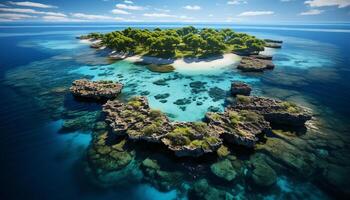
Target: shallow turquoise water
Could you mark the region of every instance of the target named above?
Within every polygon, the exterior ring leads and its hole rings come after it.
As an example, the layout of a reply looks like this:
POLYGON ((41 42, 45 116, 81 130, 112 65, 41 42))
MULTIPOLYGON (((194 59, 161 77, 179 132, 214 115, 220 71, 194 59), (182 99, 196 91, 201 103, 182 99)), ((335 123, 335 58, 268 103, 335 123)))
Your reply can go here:
MULTIPOLYGON (((299 144, 298 148, 319 159, 336 158, 330 162, 348 166, 348 163, 342 160, 339 155, 348 155, 348 145, 338 145, 337 149, 323 144, 331 143, 335 136, 347 144, 349 127, 347 126, 349 110, 347 105, 349 97, 350 85, 347 80, 349 76, 349 55, 345 52, 349 47, 349 34, 323 31, 283 30, 247 28, 237 29, 251 33, 259 37, 284 40, 283 48, 279 50, 268 49, 265 53, 274 55, 275 70, 261 74, 247 74, 238 72, 233 65, 218 70, 196 73, 181 71, 165 74, 151 72, 141 65, 135 65, 125 60, 110 64, 102 54, 97 54, 85 44, 75 39, 76 35, 97 30, 108 31, 115 28, 98 26, 91 28, 68 28, 58 31, 53 28, 33 28, 24 30, 20 28, 1 29, 0 40, 3 45, 1 53, 1 101, 1 145, 4 150, 1 158, 3 177, 2 186, 7 189, 6 195, 14 199, 26 197, 33 199, 63 199, 123 199, 127 196, 131 199, 173 199, 179 195, 177 190, 162 192, 147 183, 140 183, 124 188, 100 189, 90 185, 82 172, 81 161, 91 140, 90 131, 84 130, 68 133, 59 133, 65 118, 60 115, 54 119, 48 116, 68 108, 74 111, 94 111, 100 109, 99 105, 75 102, 68 93, 44 93, 53 88, 64 86, 68 87, 72 80, 86 76, 95 80, 107 79, 124 83, 123 99, 149 91, 148 97, 151 107, 165 111, 172 120, 183 121, 195 121, 201 119, 211 105, 223 111, 225 99, 232 80, 240 80, 250 83, 254 87, 253 94, 291 100, 314 109, 318 119, 328 122, 317 128, 322 129, 319 141, 312 143, 315 139, 309 139, 310 134, 290 142, 299 144), (182 106, 174 105, 175 100, 184 98, 191 99, 191 103, 182 106), (198 81, 206 83, 196 93, 189 84, 198 81), (160 102, 154 96, 167 93, 171 94, 165 103, 160 102), (157 85, 153 82, 166 78, 165 85, 157 85), (218 91, 215 95, 209 93, 210 88, 214 88, 218 91), (17 53, 18 58, 8 55, 17 53), (305 148, 311 143, 311 149, 305 148), (53 192, 58 197, 52 197, 53 192)), ((234 195, 253 199, 325 199, 332 198, 334 194, 314 183, 298 176, 294 177, 282 170, 278 175, 276 186, 267 192, 256 191, 246 182, 232 183, 229 187, 234 195)))

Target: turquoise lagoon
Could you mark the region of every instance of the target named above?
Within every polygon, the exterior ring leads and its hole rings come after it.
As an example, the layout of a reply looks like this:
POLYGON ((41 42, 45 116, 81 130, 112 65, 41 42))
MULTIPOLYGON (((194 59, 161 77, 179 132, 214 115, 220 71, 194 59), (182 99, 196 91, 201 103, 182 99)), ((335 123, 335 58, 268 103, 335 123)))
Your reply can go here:
MULTIPOLYGON (((267 49, 262 53, 274 56, 275 70, 261 74, 241 73, 235 69, 235 64, 211 70, 178 70, 163 74, 152 72, 142 65, 136 65, 128 61, 111 62, 105 58, 107 52, 101 51, 97 52, 86 44, 74 38, 78 35, 95 31, 105 32, 126 27, 126 25, 87 24, 66 26, 62 25, 51 26, 46 24, 38 26, 14 25, 4 25, 0 27, 1 56, 1 124, 1 185, 4 190, 0 194, 8 199, 102 199, 192 199, 191 188, 195 182, 204 178, 216 192, 240 199, 333 199, 346 190, 346 179, 349 175, 349 118, 350 110, 347 104, 350 97, 349 68, 350 58, 347 51, 350 46, 350 26, 346 24, 340 25, 332 25, 276 26, 237 26, 224 24, 196 25, 199 27, 232 28, 238 31, 252 34, 258 37, 284 40, 282 49, 267 49), (73 80, 84 77, 94 80, 111 80, 121 82, 125 85, 121 99, 125 100, 134 95, 147 95, 151 107, 162 110, 174 121, 199 121, 209 109, 223 111, 229 92, 231 82, 236 80, 248 82, 253 88, 253 94, 289 100, 311 108, 315 114, 315 119, 309 124, 307 133, 302 135, 286 134, 266 136, 268 141, 277 141, 278 150, 287 152, 281 157, 263 149, 252 153, 235 147, 231 149, 236 160, 238 179, 229 183, 221 181, 210 172, 209 164, 216 163, 216 158, 205 158, 197 160, 177 159, 167 152, 159 152, 142 144, 135 144, 136 162, 140 162, 147 157, 158 160, 166 170, 183 172, 186 176, 179 187, 173 187, 165 191, 159 188, 152 182, 141 180, 127 184, 102 187, 85 172, 85 154, 93 136, 94 124, 99 121, 103 121, 99 104, 77 101, 66 91, 73 80), (258 162, 261 157, 276 171, 277 177, 275 185, 269 188, 258 188, 252 183, 250 175, 254 162, 258 162), (187 103, 183 105, 173 104, 180 99, 187 99, 187 103), (170 94, 166 99, 156 99, 158 94, 170 94)), ((180 24, 138 24, 133 26, 143 28, 164 27, 180 27, 180 24)))

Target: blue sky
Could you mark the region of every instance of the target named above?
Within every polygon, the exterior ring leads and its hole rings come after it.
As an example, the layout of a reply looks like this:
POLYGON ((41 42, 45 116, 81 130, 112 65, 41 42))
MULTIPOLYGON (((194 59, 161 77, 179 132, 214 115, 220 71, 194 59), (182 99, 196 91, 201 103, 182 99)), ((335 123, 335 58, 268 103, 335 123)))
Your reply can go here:
POLYGON ((46 0, 24 1, 4 1, 0 0, 0 22, 32 21, 45 22, 187 22, 191 23, 200 22, 221 22, 244 23, 272 23, 295 22, 311 23, 314 22, 350 22, 350 0, 191 0, 193 1, 185 0, 46 0))

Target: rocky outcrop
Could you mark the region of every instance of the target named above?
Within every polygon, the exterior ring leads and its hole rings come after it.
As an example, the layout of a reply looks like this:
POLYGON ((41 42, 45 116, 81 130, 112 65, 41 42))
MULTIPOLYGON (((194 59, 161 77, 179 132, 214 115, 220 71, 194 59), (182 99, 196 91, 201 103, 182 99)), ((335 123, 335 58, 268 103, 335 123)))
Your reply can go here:
POLYGON ((104 100, 113 99, 117 97, 120 93, 122 89, 123 85, 120 83, 115 83, 111 81, 90 81, 86 79, 78 79, 80 80, 75 80, 70 88, 70 90, 74 96, 83 98, 99 100, 104 100))
POLYGON ((248 147, 253 147, 258 140, 258 135, 266 132, 270 130, 269 123, 260 115, 250 111, 238 111, 228 110, 223 113, 207 113, 205 122, 169 122, 168 118, 160 111, 150 109, 146 97, 134 97, 129 102, 125 103, 116 100, 107 102, 103 107, 103 110, 106 114, 106 121, 110 126, 115 134, 120 135, 126 135, 133 140, 142 140, 150 142, 161 142, 179 157, 188 156, 197 157, 207 153, 216 152, 222 144, 222 139, 230 143, 242 145, 248 147))
POLYGON ((271 60, 267 59, 262 59, 256 56, 244 56, 236 68, 244 72, 262 72, 265 70, 270 70, 274 68, 275 67, 271 60))
POLYGON ((281 44, 284 42, 280 40, 266 39, 264 39, 265 42, 270 43, 277 43, 281 44))
POLYGON ((283 41, 279 40, 266 39, 264 40, 265 42, 265 47, 274 48, 282 48, 282 45, 283 41))
POLYGON ((266 120, 272 124, 287 125, 296 127, 300 126, 304 126, 306 121, 310 120, 312 117, 311 112, 305 108, 297 105, 293 103, 269 98, 259 97, 251 97, 238 95, 236 101, 231 107, 235 110, 247 110, 255 112, 264 116, 265 120, 266 120))
POLYGON ((249 96, 251 92, 252 89, 251 88, 248 84, 241 82, 232 82, 231 85, 231 94, 234 96, 238 95, 242 95, 249 96))
POLYGON ((279 49, 282 48, 282 45, 277 43, 267 43, 266 42, 265 47, 271 48, 275 48, 279 49))
POLYGON ((234 104, 230 106, 222 113, 210 112, 206 113, 205 118, 203 122, 170 122, 166 115, 159 111, 150 109, 146 97, 135 97, 126 103, 121 102, 117 100, 109 101, 103 106, 103 110, 106 114, 106 120, 116 135, 126 135, 133 140, 143 140, 149 142, 163 143, 169 149, 175 153, 175 155, 180 157, 187 156, 197 157, 209 153, 216 152, 224 141, 231 144, 244 146, 249 148, 253 148, 259 140, 259 135, 271 132, 270 123, 288 124, 295 126, 303 125, 311 116, 303 108, 293 104, 277 100, 259 97, 253 97, 238 95, 234 104))
POLYGON ((107 115, 106 120, 109 124, 114 132, 119 135, 128 135, 129 138, 133 140, 144 140, 150 142, 160 142, 160 138, 163 136, 171 129, 168 118, 162 113, 159 111, 150 109, 146 97, 133 97, 129 102, 125 103, 116 100, 110 101, 103 105, 103 110, 107 115))
POLYGON ((270 126, 268 122, 264 120, 262 116, 256 113, 250 111, 232 110, 227 110, 223 113, 212 113, 210 112, 206 113, 205 119, 213 130, 215 132, 222 138, 227 142, 232 144, 241 145, 250 148, 254 147, 257 141, 259 140, 258 135, 265 133, 270 131, 270 126))
POLYGON ((172 123, 173 129, 167 134, 166 134, 162 141, 170 150, 174 151, 176 155, 180 157, 187 156, 192 156, 197 157, 207 153, 215 152, 219 148, 222 143, 222 141, 213 129, 205 123, 201 122, 196 122, 192 123, 172 123))
POLYGON ((265 55, 260 54, 256 55, 252 55, 249 57, 253 57, 258 59, 267 60, 272 60, 273 56, 269 55, 265 55))
POLYGON ((90 46, 92 48, 93 48, 97 49, 102 47, 103 45, 104 44, 100 41, 95 41, 97 42, 93 42, 90 46))

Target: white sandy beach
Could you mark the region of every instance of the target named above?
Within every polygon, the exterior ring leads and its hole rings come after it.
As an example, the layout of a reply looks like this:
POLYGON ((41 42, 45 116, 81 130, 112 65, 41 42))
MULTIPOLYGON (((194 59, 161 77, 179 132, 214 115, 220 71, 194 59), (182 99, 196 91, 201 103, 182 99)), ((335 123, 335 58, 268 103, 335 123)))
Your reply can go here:
POLYGON ((155 57, 151 57, 143 56, 145 57, 137 56, 132 56, 125 59, 126 60, 132 62, 142 62, 152 64, 170 64, 178 71, 202 71, 215 70, 229 66, 234 64, 238 64, 241 58, 237 55, 233 54, 224 54, 224 55, 216 57, 206 58, 207 59, 193 58, 170 59, 157 58, 155 57))

